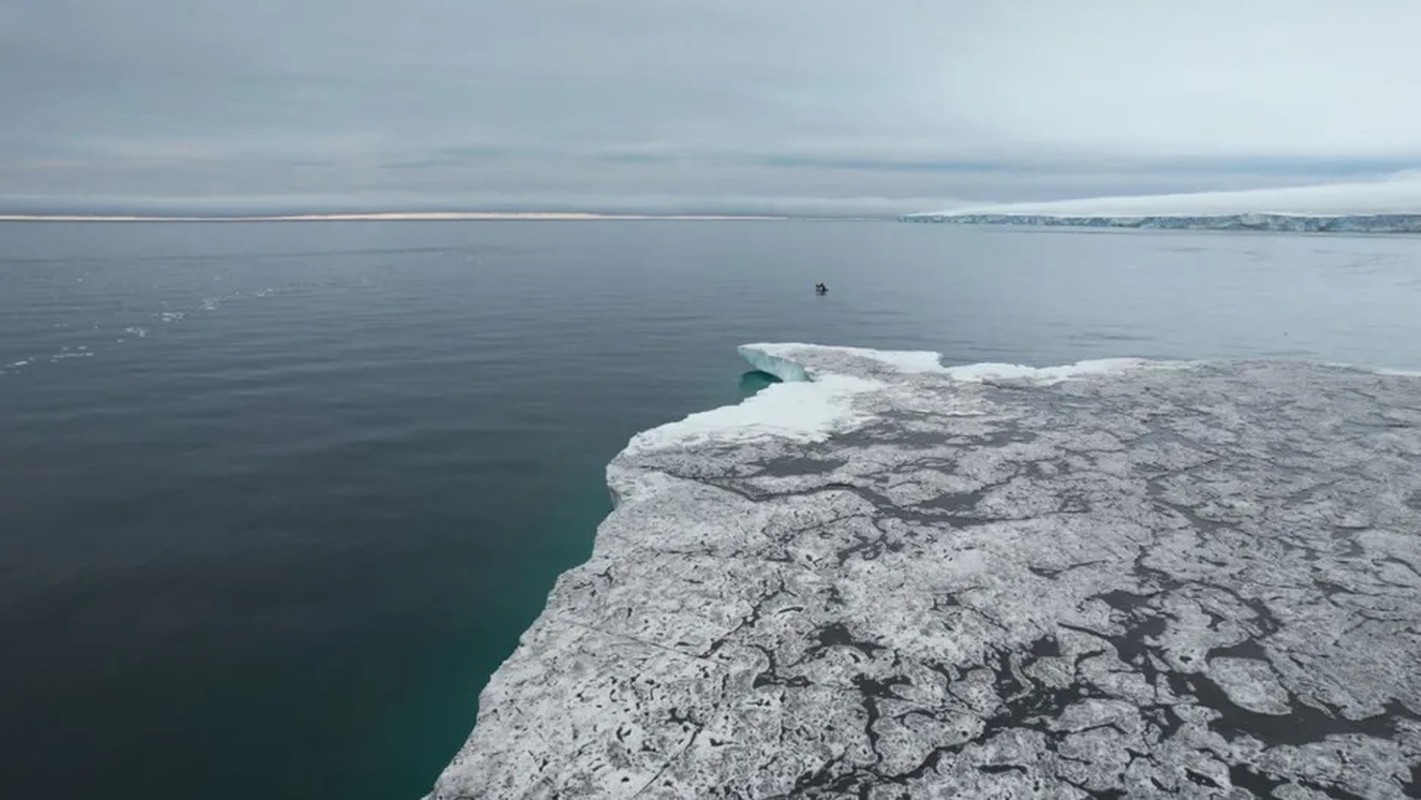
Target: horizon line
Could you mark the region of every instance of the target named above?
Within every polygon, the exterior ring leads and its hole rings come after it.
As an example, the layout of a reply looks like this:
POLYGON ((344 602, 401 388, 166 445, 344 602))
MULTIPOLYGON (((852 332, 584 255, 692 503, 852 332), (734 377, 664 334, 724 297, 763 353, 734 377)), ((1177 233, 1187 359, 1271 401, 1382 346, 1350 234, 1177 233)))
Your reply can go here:
MULTIPOLYGON (((879 219, 872 215, 851 215, 841 216, 773 214, 617 213, 555 211, 528 211, 514 212, 492 211, 392 212, 360 212, 238 215, 98 214, 0 214, 0 222, 285 222, 314 221, 529 221, 625 220, 741 221, 781 221, 795 219, 879 219)), ((883 219, 893 219, 898 215, 883 215, 883 219)))

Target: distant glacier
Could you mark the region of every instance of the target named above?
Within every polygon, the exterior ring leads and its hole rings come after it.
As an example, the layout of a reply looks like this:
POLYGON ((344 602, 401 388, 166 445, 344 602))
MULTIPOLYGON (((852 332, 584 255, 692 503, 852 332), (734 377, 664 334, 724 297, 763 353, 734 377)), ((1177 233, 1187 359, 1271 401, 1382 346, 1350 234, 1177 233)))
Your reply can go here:
POLYGON ((898 217, 902 222, 1076 227, 1196 230, 1244 230, 1313 232, 1421 233, 1421 214, 1306 215, 1302 214, 1264 213, 1211 214, 1197 215, 1163 214, 1110 216, 1018 213, 933 212, 909 214, 898 217))
POLYGON ((907 214, 899 218, 905 222, 1116 228, 1283 231, 1308 232, 1421 233, 1421 170, 1370 181, 1244 190, 1084 198, 1038 202, 1002 203, 907 214))

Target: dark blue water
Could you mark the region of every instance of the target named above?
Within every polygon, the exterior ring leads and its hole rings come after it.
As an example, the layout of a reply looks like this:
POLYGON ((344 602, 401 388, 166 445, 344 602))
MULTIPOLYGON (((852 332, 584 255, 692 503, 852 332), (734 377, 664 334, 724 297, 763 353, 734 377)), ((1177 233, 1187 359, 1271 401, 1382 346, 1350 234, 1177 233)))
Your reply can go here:
POLYGON ((950 362, 1005 361, 1046 364, 1103 356, 1281 356, 1421 369, 1421 239, 1232 234, 1044 232, 870 223, 468 223, 0 224, 0 642, 0 795, 45 797, 362 798, 418 797, 469 732, 481 686, 538 611, 555 575, 587 556, 597 520, 609 509, 601 469, 635 431, 737 398, 750 389, 733 346, 758 339, 941 350, 950 362))

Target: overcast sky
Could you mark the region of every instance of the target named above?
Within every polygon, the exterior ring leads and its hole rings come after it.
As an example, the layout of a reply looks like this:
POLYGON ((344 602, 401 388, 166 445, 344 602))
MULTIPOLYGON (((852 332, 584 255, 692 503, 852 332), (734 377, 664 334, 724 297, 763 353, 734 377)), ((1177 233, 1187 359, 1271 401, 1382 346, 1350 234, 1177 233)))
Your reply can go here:
POLYGON ((1362 180, 1420 166, 1421 3, 1414 0, 1072 0, 963 1, 718 0, 0 0, 0 210, 260 209, 538 209, 853 212, 898 212, 1001 201, 1245 188, 1362 180))

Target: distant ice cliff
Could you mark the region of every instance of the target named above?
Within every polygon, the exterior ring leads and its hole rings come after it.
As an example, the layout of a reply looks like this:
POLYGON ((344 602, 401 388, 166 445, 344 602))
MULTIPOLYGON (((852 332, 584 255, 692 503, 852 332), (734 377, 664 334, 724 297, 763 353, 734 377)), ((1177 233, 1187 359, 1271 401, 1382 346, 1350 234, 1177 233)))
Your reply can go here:
POLYGON ((1403 173, 1384 180, 1326 185, 1238 191, 1118 197, 1087 198, 1049 202, 1001 204, 904 215, 902 221, 977 224, 1007 224, 1087 227, 1393 233, 1421 233, 1421 173, 1403 173))
POLYGON ((795 345, 743 347, 748 362, 788 379, 739 404, 639 434, 606 471, 619 505, 602 525, 590 560, 560 577, 543 612, 487 686, 472 735, 437 782, 431 798, 874 797, 1416 797, 1421 784, 1421 378, 1291 363, 1181 364, 1117 361, 1043 370, 1006 365, 942 368, 935 356, 795 345))
POLYGON ((1316 216, 1263 213, 1216 215, 1127 215, 1122 216, 1029 214, 1017 213, 930 213, 903 215, 901 222, 1118 228, 1209 230, 1252 230, 1309 232, 1421 233, 1421 214, 1403 214, 1316 216))

